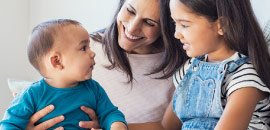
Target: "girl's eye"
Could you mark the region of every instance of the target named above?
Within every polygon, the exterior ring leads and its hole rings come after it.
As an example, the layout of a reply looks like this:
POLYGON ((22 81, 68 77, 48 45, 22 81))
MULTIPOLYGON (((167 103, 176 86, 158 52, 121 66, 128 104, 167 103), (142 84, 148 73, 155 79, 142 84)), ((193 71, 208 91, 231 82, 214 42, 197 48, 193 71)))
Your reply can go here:
POLYGON ((127 11, 130 15, 131 14, 135 15, 135 12, 133 11, 128 8, 127 7, 127 11))
POLYGON ((189 26, 181 24, 183 25, 180 25, 184 28, 188 28, 189 26))
POLYGON ((86 51, 87 47, 88 46, 84 46, 79 50, 86 51))

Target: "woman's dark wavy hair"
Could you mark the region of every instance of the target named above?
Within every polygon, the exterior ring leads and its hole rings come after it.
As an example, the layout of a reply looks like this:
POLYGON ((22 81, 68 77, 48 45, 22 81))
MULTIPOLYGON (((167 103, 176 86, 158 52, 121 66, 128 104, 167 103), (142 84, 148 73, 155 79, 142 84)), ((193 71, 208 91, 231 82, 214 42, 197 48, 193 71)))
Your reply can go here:
POLYGON ((243 54, 249 57, 258 74, 261 79, 266 85, 270 89, 270 58, 265 38, 263 32, 260 27, 255 16, 251 5, 250 0, 180 0, 180 1, 198 15, 206 17, 209 21, 213 21, 220 20, 221 24, 224 34, 224 38, 226 42, 230 48, 243 54))
MULTIPOLYGON (((164 50, 164 54, 161 58, 162 62, 161 63, 157 68, 153 68, 152 72, 145 74, 148 75, 163 72, 163 76, 156 78, 159 79, 164 79, 168 78, 174 74, 174 73, 187 59, 188 58, 183 50, 180 45, 174 37, 174 25, 171 21, 170 15, 168 15, 169 13, 169 9, 167 5, 166 8, 166 12, 161 12, 161 27, 162 35, 152 44, 156 47, 162 49, 163 52, 164 50)), ((119 68, 125 72, 127 74, 128 78, 128 83, 132 83, 133 79, 134 79, 130 65, 125 51, 119 46, 118 42, 118 38, 117 17, 118 14, 125 1, 126 0, 120 0, 117 11, 116 12, 113 18, 113 20, 111 24, 106 30, 104 34, 104 36, 102 36, 97 33, 89 34, 92 39, 103 43, 103 47, 108 58, 111 64, 112 65, 107 67, 108 69, 119 68)), ((167 2, 165 3, 160 0, 160 5, 162 10, 163 8, 163 4, 167 4, 167 2)))

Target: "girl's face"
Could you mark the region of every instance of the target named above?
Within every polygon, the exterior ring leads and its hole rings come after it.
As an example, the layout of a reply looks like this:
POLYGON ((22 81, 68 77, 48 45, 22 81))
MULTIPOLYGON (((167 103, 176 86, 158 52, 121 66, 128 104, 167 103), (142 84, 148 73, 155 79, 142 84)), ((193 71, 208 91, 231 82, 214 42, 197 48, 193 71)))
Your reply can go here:
POLYGON ((160 35, 160 9, 158 0, 126 0, 119 13, 118 12, 117 20, 117 24, 119 35, 118 33, 118 38, 119 46, 127 52, 130 53, 144 54, 153 53, 153 48, 152 43, 155 42, 160 35))
POLYGON ((78 25, 68 25, 64 27, 63 28, 56 37, 55 40, 55 46, 59 51, 61 54, 61 62, 63 66, 62 75, 66 81, 76 82, 81 81, 83 81, 91 78, 92 74, 93 67, 95 63, 94 59, 95 55, 95 54, 89 47, 90 42, 88 33, 82 26, 78 25))
POLYGON ((194 57, 203 55, 208 54, 208 57, 214 59, 218 60, 222 60, 223 58, 219 56, 225 51, 228 51, 227 47, 224 41, 222 32, 219 27, 219 23, 217 22, 209 22, 204 16, 200 16, 192 12, 191 10, 178 0, 170 0, 170 5, 171 15, 176 24, 176 26, 175 37, 180 40, 183 44, 183 49, 187 51, 186 52, 189 57, 194 57))

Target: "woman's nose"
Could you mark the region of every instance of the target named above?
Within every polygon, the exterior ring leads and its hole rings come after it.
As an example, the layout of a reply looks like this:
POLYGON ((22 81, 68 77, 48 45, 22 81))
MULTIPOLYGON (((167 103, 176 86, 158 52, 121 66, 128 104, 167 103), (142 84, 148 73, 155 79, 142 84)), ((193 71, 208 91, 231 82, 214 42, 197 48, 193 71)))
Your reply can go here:
POLYGON ((128 30, 127 29, 128 32, 133 34, 139 32, 137 31, 141 30, 141 23, 139 19, 140 18, 136 18, 132 19, 129 23, 127 28, 128 30))

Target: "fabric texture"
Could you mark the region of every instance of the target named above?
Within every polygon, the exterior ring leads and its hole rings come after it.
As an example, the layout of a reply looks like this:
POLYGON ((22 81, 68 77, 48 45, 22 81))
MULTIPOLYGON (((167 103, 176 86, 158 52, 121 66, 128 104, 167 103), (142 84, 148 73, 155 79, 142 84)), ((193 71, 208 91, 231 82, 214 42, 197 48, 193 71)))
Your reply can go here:
POLYGON ((130 63, 134 77, 133 85, 127 83, 128 79, 126 74, 124 72, 117 68, 110 70, 106 68, 110 63, 105 55, 105 53, 102 47, 102 43, 97 42, 91 39, 90 44, 91 48, 96 54, 95 60, 96 64, 93 71, 93 78, 98 81, 107 93, 113 104, 117 106, 124 114, 128 123, 138 123, 159 121, 162 119, 164 112, 170 101, 173 93, 174 89, 172 78, 164 79, 155 79, 155 77, 159 77, 162 73, 151 75, 144 75, 151 72, 153 68, 157 67, 161 63, 160 59, 163 55, 163 53, 151 54, 144 55, 136 54, 127 54, 128 59, 130 63))
MULTIPOLYGON (((221 107, 225 109, 227 100, 230 95, 230 94, 239 89, 245 87, 254 87, 264 92, 269 93, 270 93, 270 91, 260 79, 254 68, 250 62, 250 61, 247 62, 239 66, 236 65, 238 64, 230 64, 226 70, 226 74, 222 80, 221 88, 220 101, 221 107)), ((251 120, 248 128, 251 130, 265 130, 270 129, 268 125, 266 124, 270 122, 269 114, 270 116, 270 106, 269 99, 270 101, 269 95, 268 97, 261 101, 257 104, 251 120)), ((189 71, 188 70, 192 68, 192 65, 196 58, 193 58, 188 61, 181 68, 174 76, 174 82, 177 87, 178 85, 182 84, 183 80, 187 75, 189 71)), ((220 63, 220 64, 225 63, 232 63, 239 60, 240 59, 245 58, 247 57, 237 52, 234 55, 220 63)), ((206 61, 207 57, 206 55, 205 58, 201 62, 206 61)), ((214 71, 208 71, 208 73, 211 72, 211 73, 214 71)), ((214 63, 208 63, 211 64, 216 64, 214 63)))
POLYGON ((124 116, 110 101, 103 88, 95 81, 91 79, 79 83, 79 85, 74 87, 68 88, 56 88, 49 85, 42 79, 34 83, 16 96, 11 104, 10 108, 6 111, 3 119, 0 125, 1 130, 18 129, 25 129, 30 117, 36 112, 51 104, 55 106, 55 110, 39 120, 36 124, 38 124, 52 118, 63 114, 66 119, 62 122, 49 129, 54 129, 60 126, 63 126, 65 130, 84 129, 79 126, 79 121, 91 121, 87 114, 83 112, 80 108, 81 105, 86 106, 92 108, 96 113, 98 115, 100 124, 102 129, 109 130, 112 123, 118 121, 126 123, 124 116))

